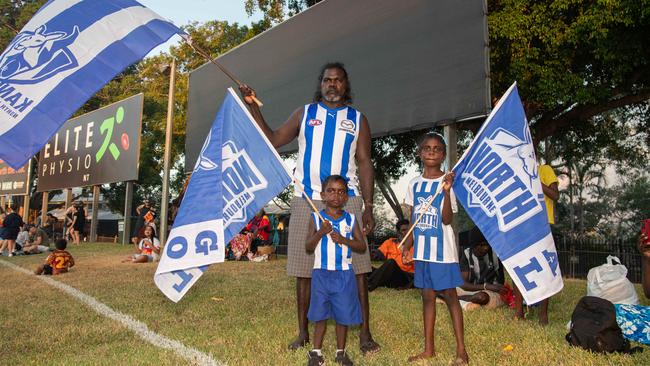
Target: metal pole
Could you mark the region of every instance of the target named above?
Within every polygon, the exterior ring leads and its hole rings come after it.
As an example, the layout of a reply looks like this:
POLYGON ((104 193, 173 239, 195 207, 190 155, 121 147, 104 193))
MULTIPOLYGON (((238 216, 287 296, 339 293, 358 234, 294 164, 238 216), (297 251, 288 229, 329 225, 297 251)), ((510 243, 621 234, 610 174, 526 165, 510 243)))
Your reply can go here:
POLYGON ((162 186, 162 192, 161 213, 159 238, 161 243, 166 243, 167 227, 169 192, 170 168, 172 135, 173 129, 174 107, 175 72, 176 68, 175 59, 172 59, 170 74, 167 115, 166 131, 164 157, 164 164, 162 186))
POLYGON ((30 222, 29 221, 29 210, 31 191, 31 179, 32 163, 32 159, 30 159, 27 164, 28 167, 27 172, 27 182, 26 193, 24 197, 24 198, 23 207, 24 205, 23 214, 23 221, 26 223, 30 222))
POLYGON ((97 223, 98 217, 99 206, 100 186, 96 184, 93 188, 93 193, 92 212, 90 232, 90 242, 97 242, 97 233, 98 221, 97 223))
POLYGON ((122 241, 123 245, 130 243, 131 232, 131 227, 130 223, 131 219, 132 202, 133 192, 133 182, 129 180, 126 184, 125 198, 124 221, 124 229, 122 241))

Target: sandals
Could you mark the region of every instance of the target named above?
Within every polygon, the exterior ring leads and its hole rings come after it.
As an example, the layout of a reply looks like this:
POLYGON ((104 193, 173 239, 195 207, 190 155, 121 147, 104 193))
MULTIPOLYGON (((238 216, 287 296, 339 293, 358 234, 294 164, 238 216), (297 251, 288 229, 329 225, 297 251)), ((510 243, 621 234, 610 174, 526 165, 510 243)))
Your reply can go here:
POLYGON ((378 352, 381 348, 379 344, 374 341, 374 340, 371 339, 367 341, 360 344, 360 349, 364 356, 370 354, 378 352))

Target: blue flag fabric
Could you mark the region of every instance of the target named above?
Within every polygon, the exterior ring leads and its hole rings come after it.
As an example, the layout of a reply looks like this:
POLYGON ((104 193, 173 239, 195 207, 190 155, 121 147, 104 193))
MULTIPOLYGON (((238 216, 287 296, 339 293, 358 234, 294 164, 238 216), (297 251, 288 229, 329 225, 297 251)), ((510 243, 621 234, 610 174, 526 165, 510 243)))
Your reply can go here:
POLYGON ((15 169, 22 166, 43 147, 69 117, 105 84, 128 66, 140 60, 153 48, 169 39, 174 33, 183 33, 180 29, 136 1, 130 0, 51 0, 41 8, 12 41, 0 56, 0 158, 15 169))
POLYGON ((453 186, 457 199, 482 232, 520 290, 527 303, 532 304, 549 297, 561 290, 563 285, 557 253, 548 221, 533 143, 523 107, 515 83, 506 92, 479 131, 468 149, 453 169, 456 174, 453 186))
POLYGON ((225 246, 254 216, 266 204, 286 188, 291 181, 291 176, 276 151, 259 128, 248 111, 232 89, 229 89, 203 146, 159 263, 153 280, 161 291, 174 302, 179 301, 206 269, 208 265, 224 261, 225 246))

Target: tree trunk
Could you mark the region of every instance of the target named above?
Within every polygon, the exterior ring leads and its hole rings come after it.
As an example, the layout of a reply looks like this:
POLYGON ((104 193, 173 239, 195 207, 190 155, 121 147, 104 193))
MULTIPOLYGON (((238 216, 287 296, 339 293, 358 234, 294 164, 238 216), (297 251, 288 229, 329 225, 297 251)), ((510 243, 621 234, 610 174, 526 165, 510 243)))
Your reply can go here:
POLYGON ((382 180, 376 178, 375 181, 383 196, 399 220, 402 220, 404 217, 400 204, 394 192, 388 183, 382 180))

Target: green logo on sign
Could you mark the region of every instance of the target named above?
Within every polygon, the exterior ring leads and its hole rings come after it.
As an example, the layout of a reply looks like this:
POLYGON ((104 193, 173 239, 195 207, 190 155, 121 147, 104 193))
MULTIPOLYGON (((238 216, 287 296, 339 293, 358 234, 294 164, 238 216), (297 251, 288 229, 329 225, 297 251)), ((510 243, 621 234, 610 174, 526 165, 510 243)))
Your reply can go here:
POLYGON ((98 163, 103 157, 107 149, 108 149, 113 157, 117 162, 118 158, 119 160, 120 152, 116 144, 111 141, 115 124, 121 124, 124 118, 124 107, 119 107, 116 112, 115 116, 104 120, 100 126, 100 132, 104 137, 103 143, 99 149, 96 154, 96 162, 98 163))

